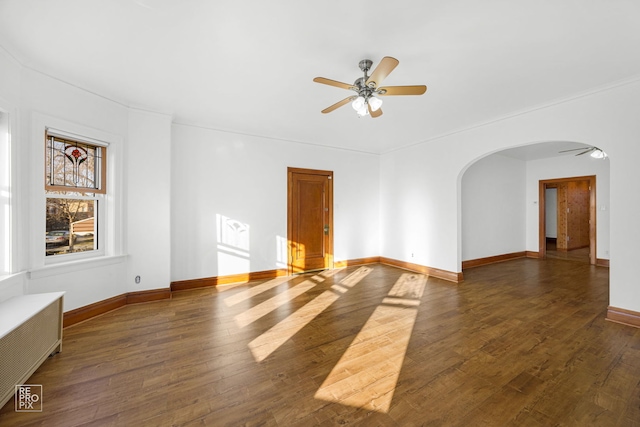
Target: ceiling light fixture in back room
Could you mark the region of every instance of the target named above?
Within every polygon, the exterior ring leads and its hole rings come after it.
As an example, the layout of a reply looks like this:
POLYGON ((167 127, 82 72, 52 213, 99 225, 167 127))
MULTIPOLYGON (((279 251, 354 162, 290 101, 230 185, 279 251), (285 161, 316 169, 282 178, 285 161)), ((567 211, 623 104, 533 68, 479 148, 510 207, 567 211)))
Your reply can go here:
POLYGON ((383 101, 377 96, 416 95, 421 95, 425 93, 428 88, 424 85, 400 86, 393 86, 379 87, 380 83, 392 72, 399 63, 397 59, 390 57, 384 57, 369 77, 368 72, 373 64, 371 60, 365 59, 359 62, 359 66, 365 75, 357 79, 353 85, 321 77, 314 78, 313 81, 319 83, 341 88, 355 91, 358 95, 353 95, 342 100, 321 111, 325 114, 331 112, 344 105, 350 103, 360 118, 369 115, 374 118, 380 117, 382 114, 381 106, 383 101))

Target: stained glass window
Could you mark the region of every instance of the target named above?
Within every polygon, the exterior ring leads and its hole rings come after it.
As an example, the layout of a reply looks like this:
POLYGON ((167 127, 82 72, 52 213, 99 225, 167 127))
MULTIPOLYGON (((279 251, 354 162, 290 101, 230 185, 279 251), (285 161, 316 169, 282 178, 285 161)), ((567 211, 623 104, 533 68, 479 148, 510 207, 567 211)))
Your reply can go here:
POLYGON ((73 189, 77 191, 87 191, 105 194, 104 175, 106 156, 106 148, 99 146, 61 138, 56 136, 47 135, 46 152, 46 178, 45 186, 47 190, 62 191, 73 189))
POLYGON ((46 256, 63 255, 101 250, 100 237, 100 221, 106 190, 106 147, 98 144, 93 144, 83 141, 47 133, 46 138, 45 151, 46 234, 45 239, 46 247, 45 252, 46 256))

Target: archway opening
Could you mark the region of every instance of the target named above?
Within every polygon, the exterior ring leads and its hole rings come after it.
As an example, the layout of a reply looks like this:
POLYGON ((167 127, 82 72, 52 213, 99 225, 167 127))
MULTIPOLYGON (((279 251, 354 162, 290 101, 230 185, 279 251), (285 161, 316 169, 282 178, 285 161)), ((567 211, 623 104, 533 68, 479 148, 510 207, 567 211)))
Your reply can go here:
MULTIPOLYGON (((592 191, 588 198, 590 216, 587 220, 586 230, 591 229, 591 234, 587 233, 590 243, 578 245, 578 240, 562 247, 567 251, 562 255, 573 255, 586 246, 592 264, 608 266, 609 258, 609 159, 596 159, 588 155, 574 155, 591 146, 582 143, 566 141, 550 141, 535 143, 489 153, 470 163, 460 176, 460 257, 462 269, 520 257, 538 258, 547 256, 546 235, 545 212, 541 210, 545 205, 545 198, 540 189, 541 181, 551 188, 552 182, 577 177, 585 177, 587 182, 593 176, 592 191)), ((570 256, 564 258, 571 260, 570 256)))

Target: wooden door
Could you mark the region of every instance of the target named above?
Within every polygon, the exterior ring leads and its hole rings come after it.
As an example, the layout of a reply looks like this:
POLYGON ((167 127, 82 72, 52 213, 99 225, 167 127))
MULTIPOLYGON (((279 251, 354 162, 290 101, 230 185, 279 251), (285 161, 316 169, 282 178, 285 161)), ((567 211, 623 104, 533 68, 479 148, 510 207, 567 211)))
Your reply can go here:
POLYGON ((590 246, 590 184, 588 180, 565 181, 557 184, 558 192, 557 191, 558 200, 557 221, 558 225, 557 240, 557 250, 566 251, 590 246))
POLYGON ((290 274, 329 268, 333 268, 333 254, 332 250, 333 234, 333 172, 307 169, 288 168, 288 248, 289 270, 290 274))
POLYGON ((568 186, 566 182, 562 182, 557 185, 557 245, 556 247, 558 251, 568 251, 567 239, 568 233, 568 215, 567 211, 568 199, 567 195, 568 191, 568 186))
POLYGON ((570 250, 580 248, 589 247, 590 243, 589 227, 590 215, 589 210, 590 194, 589 181, 574 181, 567 183, 568 188, 567 195, 568 200, 567 205, 568 218, 567 249, 570 250))
POLYGON ((546 258, 545 199, 546 188, 554 187, 558 189, 557 249, 566 250, 589 246, 589 263, 595 266, 598 261, 596 247, 596 176, 583 176, 585 177, 562 178, 539 181, 539 248, 538 257, 546 258), (581 213, 570 219, 567 213, 581 213), (566 242, 572 242, 571 246, 566 242))

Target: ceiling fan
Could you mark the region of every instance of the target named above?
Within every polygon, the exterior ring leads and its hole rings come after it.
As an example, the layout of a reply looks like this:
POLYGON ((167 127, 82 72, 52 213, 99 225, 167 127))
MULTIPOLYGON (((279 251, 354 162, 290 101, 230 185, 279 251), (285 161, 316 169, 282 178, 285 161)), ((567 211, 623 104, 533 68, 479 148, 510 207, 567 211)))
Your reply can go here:
POLYGON ((359 61, 359 67, 363 72, 365 76, 358 78, 352 85, 321 77, 314 78, 313 81, 319 83, 337 87, 354 91, 358 94, 350 96, 322 110, 324 114, 329 113, 342 106, 351 102, 352 106, 357 112, 358 116, 362 117, 368 115, 374 118, 380 117, 382 113, 381 107, 382 101, 378 96, 415 95, 421 95, 425 93, 428 88, 424 85, 402 86, 389 86, 381 87, 380 85, 385 78, 392 72, 399 63, 397 59, 390 57, 384 57, 369 77, 368 73, 373 63, 373 61, 366 59, 359 61))
POLYGON ((602 150, 597 147, 594 146, 590 147, 583 147, 579 148, 560 151, 558 152, 561 153, 576 151, 582 151, 575 156, 578 156, 590 153, 591 157, 599 159, 603 159, 607 157, 607 154, 602 150))

